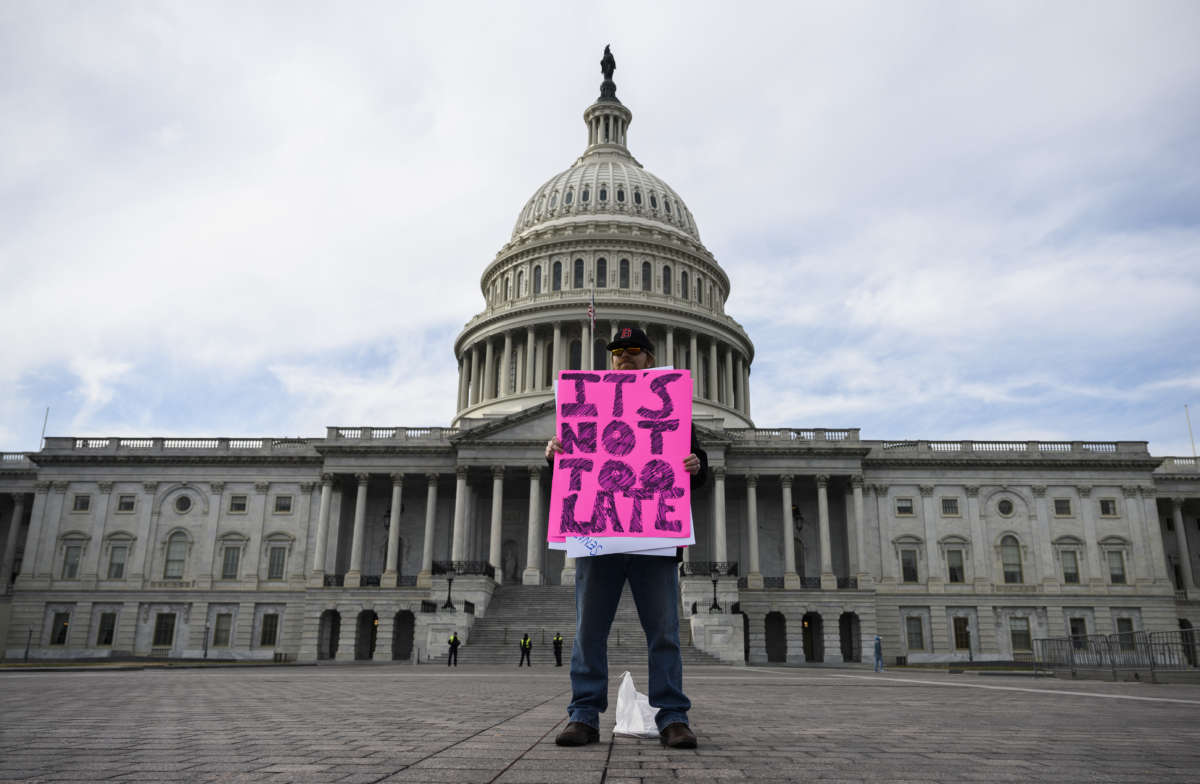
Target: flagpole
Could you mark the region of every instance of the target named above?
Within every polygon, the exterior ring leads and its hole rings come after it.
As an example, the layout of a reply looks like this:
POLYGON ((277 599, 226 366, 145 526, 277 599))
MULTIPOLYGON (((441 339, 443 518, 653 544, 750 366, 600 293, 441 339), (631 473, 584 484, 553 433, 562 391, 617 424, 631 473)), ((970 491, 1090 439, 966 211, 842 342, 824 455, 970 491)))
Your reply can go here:
POLYGON ((1194 460, 1197 456, 1196 448, 1190 419, 1190 415, 1187 404, 1184 405, 1185 411, 1185 416, 1187 420, 1190 441, 1194 460))

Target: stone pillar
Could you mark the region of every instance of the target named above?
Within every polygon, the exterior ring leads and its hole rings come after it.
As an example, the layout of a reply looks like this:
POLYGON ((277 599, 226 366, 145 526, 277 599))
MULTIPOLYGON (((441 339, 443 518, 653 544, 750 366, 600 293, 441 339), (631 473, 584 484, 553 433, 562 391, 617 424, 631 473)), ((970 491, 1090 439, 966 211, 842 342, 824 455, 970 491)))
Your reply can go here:
POLYGON ((451 551, 451 561, 460 561, 465 560, 464 555, 466 545, 465 537, 468 470, 467 466, 457 466, 456 474, 455 506, 454 506, 451 551))
MULTIPOLYGON (((137 525, 136 538, 131 549, 130 558, 132 565, 130 579, 135 582, 144 582, 148 578, 152 563, 152 532, 158 515, 152 506, 158 486, 158 482, 143 482, 143 495, 137 508, 137 525)), ((30 524, 31 534, 38 510, 35 496, 34 516, 30 524)), ((23 563, 28 561, 31 556, 27 544, 23 563)))
POLYGON ((560 585, 574 585, 576 576, 576 558, 566 557, 564 560, 564 564, 560 574, 560 585))
POLYGON ((715 403, 719 401, 718 360, 718 348, 716 338, 710 339, 709 350, 709 365, 708 370, 709 394, 708 399, 715 403))
POLYGON ((529 501, 527 531, 527 564, 523 574, 522 582, 526 585, 540 585, 542 579, 541 556, 543 548, 541 529, 541 495, 540 484, 541 468, 535 466, 530 469, 529 501))
POLYGON ((864 565, 866 561, 865 544, 864 500, 863 493, 864 480, 862 475, 853 475, 851 479, 853 514, 852 523, 854 527, 855 561, 850 567, 850 572, 856 576, 859 589, 864 589, 869 575, 864 565))
POLYGON ((480 354, 478 344, 471 347, 471 370, 469 390, 470 404, 474 405, 481 402, 483 393, 482 380, 480 370, 480 354))
POLYGON ((321 493, 316 538, 314 545, 314 556, 312 566, 312 577, 323 577, 325 567, 332 487, 332 475, 324 472, 321 477, 321 493))
POLYGON ((526 332, 526 357, 524 366, 525 376, 525 384, 524 391, 528 393, 535 389, 535 361, 536 353, 535 349, 536 341, 534 327, 527 327, 526 332))
POLYGON ((748 359, 744 370, 743 383, 745 392, 743 406, 743 411, 747 418, 751 416, 750 389, 749 383, 750 377, 750 371, 749 362, 748 359))
POLYGON ((24 493, 19 493, 12 494, 14 507, 5 544, 3 559, 0 563, 0 595, 8 594, 15 558, 16 544, 24 514, 24 493))
POLYGON ((417 578, 418 587, 432 587, 432 571, 433 553, 435 538, 435 526, 439 476, 435 473, 426 473, 427 483, 426 513, 422 549, 422 562, 420 571, 417 578))
POLYGON ((698 348, 697 334, 694 331, 689 333, 689 343, 688 366, 692 374, 693 386, 693 394, 696 398, 700 397, 701 387, 701 382, 699 373, 698 348))
MULTIPOLYGON (((967 498, 967 512, 970 530, 973 574, 973 582, 977 592, 983 592, 991 581, 991 573, 988 556, 991 551, 991 546, 986 540, 984 528, 979 509, 979 493, 980 487, 976 485, 967 485, 965 489, 967 498)), ((979 622, 982 624, 982 615, 979 622)))
POLYGON ((760 568, 760 559, 758 535, 757 496, 757 488, 758 476, 749 473, 746 477, 747 511, 747 524, 749 551, 749 571, 747 575, 747 587, 753 589, 763 588, 764 583, 760 568))
POLYGON ((1035 503, 1034 536, 1034 544, 1037 551, 1037 563, 1040 574, 1040 580, 1044 591, 1053 592, 1060 592, 1060 586, 1054 566, 1053 551, 1049 529, 1049 518, 1048 503, 1046 497, 1046 486, 1037 485, 1032 487, 1035 503))
MULTIPOLYGON (((1127 517, 1129 524, 1129 537, 1132 549, 1131 558, 1127 558, 1125 563, 1127 584, 1133 585, 1139 582, 1147 583, 1152 580, 1149 572, 1145 538, 1145 530, 1141 519, 1143 510, 1138 496, 1139 488, 1135 486, 1124 486, 1122 490, 1125 498, 1127 517)), ((1106 578, 1108 573, 1106 566, 1106 578)))
POLYGON ((401 508, 402 504, 403 478, 403 473, 391 473, 390 477, 393 483, 390 509, 385 570, 381 580, 381 587, 396 587, 398 583, 399 533, 401 508))
POLYGON ((584 320, 580 328, 581 340, 581 369, 586 370, 594 370, 594 348, 592 345, 592 331, 590 321, 584 320))
POLYGON ((745 402, 746 398, 746 394, 743 356, 739 353, 736 358, 735 384, 736 388, 736 408, 744 413, 746 408, 745 402))
POLYGON ((1161 525, 1159 521, 1156 497, 1158 490, 1153 487, 1142 487, 1143 506, 1145 511, 1146 547, 1149 570, 1152 578, 1156 583, 1167 584, 1171 583, 1167 570, 1167 565, 1161 525))
POLYGON ((494 342, 490 336, 485 342, 485 354, 483 374, 483 400, 489 400, 493 399, 497 396, 496 383, 496 370, 495 363, 494 342))
POLYGON ((875 497, 876 518, 878 523, 880 542, 880 566, 881 582, 896 583, 896 560, 891 533, 890 509, 885 511, 888 491, 886 485, 871 485, 870 490, 875 497))
POLYGON ((734 365, 733 350, 731 346, 726 346, 725 353, 725 371, 722 375, 722 380, 725 390, 725 404, 730 408, 736 408, 736 402, 734 392, 734 365))
POLYGON ((562 331, 561 324, 556 322, 553 327, 552 356, 552 374, 552 386, 557 383, 558 374, 562 367, 561 355, 562 339, 562 331))
POLYGON ((713 493, 714 538, 713 561, 728 562, 727 549, 725 495, 725 467, 715 467, 710 469, 714 480, 713 493))
POLYGON ((945 569, 941 561, 937 530, 937 511, 934 506, 935 500, 934 496, 935 486, 929 485, 921 485, 919 489, 921 496, 921 512, 925 535, 926 561, 927 565, 926 578, 926 584, 929 591, 934 592, 944 592, 946 576, 945 569))
POLYGON ((1080 499, 1086 554, 1087 582, 1093 591, 1101 591, 1106 583, 1106 565, 1102 563, 1098 542, 1095 507, 1090 498, 1092 487, 1087 485, 1081 485, 1076 488, 1080 499))
MULTIPOLYGON (((81 585, 84 590, 93 590, 96 586, 105 528, 111 512, 112 493, 114 482, 99 482, 98 487, 100 493, 91 522, 90 538, 83 561, 80 566, 81 585)), ((203 566, 199 571, 202 575, 206 570, 203 566)))
POLYGON ((501 388, 498 392, 497 397, 503 397, 513 393, 515 386, 515 380, 512 373, 512 354, 513 348, 512 333, 509 331, 505 331, 504 338, 501 369, 500 367, 501 388))
POLYGON ((465 407, 464 400, 464 391, 466 387, 466 371, 467 365, 465 355, 459 359, 458 366, 459 378, 457 398, 456 400, 457 410, 461 411, 465 407))
POLYGON ((827 489, 829 476, 825 475, 817 475, 816 479, 818 502, 818 512, 820 551, 821 590, 836 590, 837 586, 836 576, 833 572, 827 489))
POLYGON ((802 588, 799 576, 796 572, 796 565, 794 521, 792 515, 792 485, 795 477, 789 475, 780 476, 782 491, 781 503, 782 509, 783 550, 785 559, 784 574, 785 588, 792 589, 802 588))
POLYGON ((355 473, 358 482, 355 508, 349 569, 345 577, 345 587, 359 587, 361 579, 361 570, 367 494, 369 474, 365 473, 355 473))
POLYGON ((502 573, 501 555, 502 543, 504 466, 493 466, 492 471, 493 482, 492 491, 489 551, 488 561, 495 571, 495 578, 498 583, 503 582, 502 573))
MULTIPOLYGON (((1194 593, 1196 586, 1193 576, 1191 559, 1182 511, 1184 499, 1180 497, 1171 498, 1173 521, 1184 590, 1194 593)), ((6 563, 9 561, 6 548, 6 563)))
POLYGON ((671 327, 665 327, 665 341, 666 351, 664 359, 666 361, 659 364, 669 364, 677 367, 674 346, 674 329, 671 327))

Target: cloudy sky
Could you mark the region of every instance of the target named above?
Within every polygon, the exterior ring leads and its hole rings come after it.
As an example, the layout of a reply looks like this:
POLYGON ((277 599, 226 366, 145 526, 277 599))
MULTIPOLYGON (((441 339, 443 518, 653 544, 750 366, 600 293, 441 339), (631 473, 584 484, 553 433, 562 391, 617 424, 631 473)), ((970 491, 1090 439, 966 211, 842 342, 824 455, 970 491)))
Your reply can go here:
POLYGON ((47 2, 0 3, 0 451, 36 450, 46 405, 51 409, 47 435, 321 435, 326 425, 445 425, 451 417, 456 383, 452 338, 483 304, 478 275, 508 238, 518 211, 537 185, 571 164, 587 141, 580 113, 597 96, 601 48, 614 46, 620 97, 634 112, 629 145, 640 161, 681 193, 734 286, 726 308, 757 344, 750 392, 759 426, 861 427, 865 438, 1148 440, 1155 455, 1191 455, 1183 405, 1200 406, 1200 4, 1193 2, 979 3, 343 3, 47 2))

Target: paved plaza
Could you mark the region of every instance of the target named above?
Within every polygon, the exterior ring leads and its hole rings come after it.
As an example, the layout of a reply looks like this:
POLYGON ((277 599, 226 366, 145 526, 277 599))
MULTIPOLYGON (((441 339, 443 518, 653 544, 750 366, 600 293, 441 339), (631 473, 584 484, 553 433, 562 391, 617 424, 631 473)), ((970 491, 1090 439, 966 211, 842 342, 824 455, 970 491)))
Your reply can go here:
MULTIPOLYGON (((435 666, 345 665, 293 667, 0 672, 0 781, 301 782, 585 782, 617 784, 687 781, 767 781, 1194 782, 1200 780, 1200 686, 1092 682, 920 672, 874 674, 864 669, 693 667, 684 676, 700 746, 696 751, 666 751, 655 741, 612 737, 616 678, 599 745, 573 749, 555 747, 553 737, 564 726, 569 690, 567 669, 472 667, 469 663, 455 670, 435 666)), ((645 672, 634 672, 644 692, 645 672)))

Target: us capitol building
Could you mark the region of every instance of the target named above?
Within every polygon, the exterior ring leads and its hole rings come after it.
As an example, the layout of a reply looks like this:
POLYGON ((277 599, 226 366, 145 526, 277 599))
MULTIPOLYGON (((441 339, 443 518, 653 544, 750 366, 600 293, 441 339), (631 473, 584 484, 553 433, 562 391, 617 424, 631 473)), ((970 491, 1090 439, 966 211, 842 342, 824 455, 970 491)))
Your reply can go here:
POLYGON ((1037 637, 1187 629, 1199 624, 1200 471, 1194 458, 1151 456, 1146 442, 866 440, 855 427, 755 428, 748 385, 755 351, 747 332, 725 311, 731 280, 701 240, 695 219, 681 196, 633 157, 628 142, 633 113, 617 98, 607 51, 600 97, 583 112, 587 143, 577 162, 544 182, 519 211, 512 235, 481 274, 484 309, 465 324, 453 347, 459 370, 456 412, 448 427, 335 426, 322 438, 49 437, 39 452, 0 455, 0 637, 6 658, 75 658, 125 655, 225 659, 426 659, 442 655, 451 629, 468 641, 496 598, 558 592, 565 602, 575 563, 545 545, 549 476, 542 450, 554 427, 552 380, 560 369, 606 367, 605 344, 619 323, 640 323, 658 347, 658 360, 693 372, 696 428, 711 460, 712 481, 693 501, 698 543, 685 551, 681 596, 692 648, 731 663, 869 660, 872 637, 881 634, 887 655, 913 662, 1009 660, 1028 652, 1037 637), (593 294, 597 318, 593 331, 587 313, 593 294))

